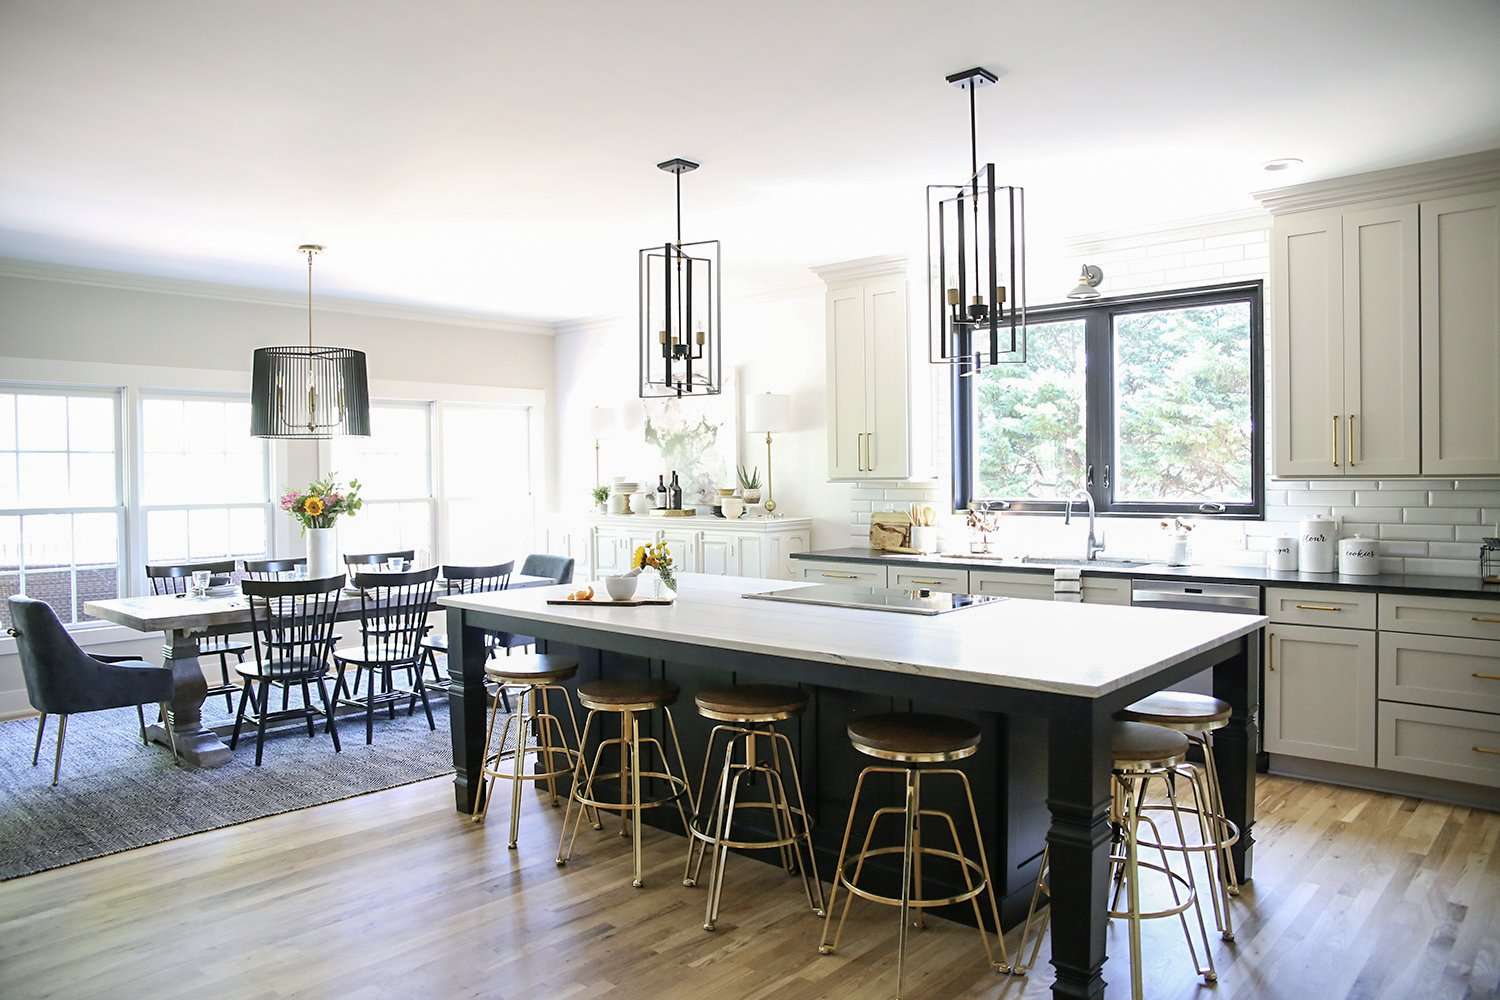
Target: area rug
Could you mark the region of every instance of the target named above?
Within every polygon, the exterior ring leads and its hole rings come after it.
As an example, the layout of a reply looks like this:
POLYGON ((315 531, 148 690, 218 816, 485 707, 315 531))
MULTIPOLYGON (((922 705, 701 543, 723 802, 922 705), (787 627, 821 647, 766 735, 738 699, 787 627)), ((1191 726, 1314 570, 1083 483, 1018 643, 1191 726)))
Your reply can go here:
MULTIPOLYGON (((36 717, 0 722, 0 881, 167 840, 453 773, 446 697, 431 699, 436 731, 429 730, 420 707, 409 719, 401 709, 394 720, 377 715, 373 744, 365 745, 362 713, 340 718, 341 753, 336 754, 321 725, 311 740, 304 729, 286 729, 267 738, 262 768, 254 767, 255 739, 243 735, 232 761, 213 770, 176 766, 165 748, 141 745, 134 708, 70 716, 60 784, 50 787, 57 719, 49 718, 38 765, 31 765, 36 729, 36 717)), ((232 720, 219 698, 204 704, 205 725, 213 726, 232 720)))

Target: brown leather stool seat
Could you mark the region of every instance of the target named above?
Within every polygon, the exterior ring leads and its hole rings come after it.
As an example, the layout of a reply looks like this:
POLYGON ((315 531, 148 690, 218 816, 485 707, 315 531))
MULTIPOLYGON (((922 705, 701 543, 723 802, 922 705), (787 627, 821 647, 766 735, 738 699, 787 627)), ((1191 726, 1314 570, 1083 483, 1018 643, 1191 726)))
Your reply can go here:
POLYGON ((788 686, 764 684, 748 684, 718 688, 707 688, 698 692, 694 700, 700 714, 713 720, 733 722, 768 722, 785 720, 802 712, 808 703, 808 696, 800 689, 788 686))
POLYGON ((980 745, 980 731, 977 724, 964 719, 933 714, 911 713, 887 713, 856 718, 848 724, 847 732, 853 746, 867 755, 887 760, 914 762, 954 761, 972 756, 980 745))
POLYGON ((561 680, 573 676, 578 668, 578 661, 574 658, 548 654, 526 654, 508 657, 487 663, 485 669, 486 676, 492 680, 505 684, 521 685, 561 680))
POLYGON ((1134 764, 1165 765, 1185 757, 1189 743, 1187 737, 1180 733, 1164 727, 1134 722, 1115 722, 1111 732, 1111 748, 1115 765, 1134 764))
POLYGON ((604 679, 580 684, 577 689, 579 703, 591 710, 614 712, 633 711, 646 711, 667 706, 675 702, 679 693, 679 687, 669 682, 652 679, 604 679))
POLYGON ((1115 715, 1118 720, 1149 724, 1194 733, 1220 728, 1227 724, 1233 711, 1229 703, 1211 696, 1187 692, 1161 691, 1135 702, 1115 715))

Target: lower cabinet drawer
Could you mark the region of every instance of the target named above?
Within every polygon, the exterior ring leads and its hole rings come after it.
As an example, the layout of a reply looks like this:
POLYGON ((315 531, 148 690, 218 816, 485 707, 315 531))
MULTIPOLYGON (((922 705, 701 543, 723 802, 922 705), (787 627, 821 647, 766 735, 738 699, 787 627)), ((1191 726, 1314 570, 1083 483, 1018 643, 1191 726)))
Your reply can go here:
POLYGON ((1385 769, 1500 788, 1500 716, 1452 709, 1386 702, 1381 702, 1378 709, 1378 767, 1385 769))
POLYGON ((1381 699, 1441 707, 1500 713, 1500 641, 1392 632, 1379 632, 1379 695, 1381 699))
POLYGON ((792 560, 796 578, 815 582, 833 584, 858 584, 882 588, 887 586, 887 570, 884 565, 876 564, 833 562, 821 562, 813 560, 792 560))
POLYGON ((928 567, 905 567, 892 565, 888 568, 889 586, 893 588, 927 589, 948 593, 968 593, 970 584, 968 570, 935 569, 928 567))
POLYGON ((1014 598, 1053 600, 1053 579, 1050 573, 1038 572, 994 570, 972 570, 970 574, 971 593, 1014 598))
POLYGON ((1083 603, 1096 604, 1108 604, 1126 606, 1132 604, 1131 583, 1128 579, 1108 577, 1091 577, 1085 576, 1082 581, 1081 590, 1083 603))
POLYGON ((1271 622, 1278 623, 1372 629, 1376 627, 1376 595, 1372 593, 1342 590, 1323 589, 1266 588, 1265 593, 1265 610, 1271 622))
POLYGON ((1379 626, 1381 630, 1475 638, 1500 639, 1500 601, 1486 599, 1454 598, 1382 593, 1379 598, 1379 626))

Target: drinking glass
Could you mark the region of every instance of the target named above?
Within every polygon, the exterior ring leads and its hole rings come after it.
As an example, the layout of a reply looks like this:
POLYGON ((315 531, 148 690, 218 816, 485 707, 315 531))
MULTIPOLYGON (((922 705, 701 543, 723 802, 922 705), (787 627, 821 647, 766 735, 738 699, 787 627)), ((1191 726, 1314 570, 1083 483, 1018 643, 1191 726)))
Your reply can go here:
POLYGON ((404 561, 402 557, 394 556, 386 559, 386 571, 393 573, 399 573, 403 571, 404 567, 404 561))
POLYGON ((193 590, 196 596, 202 597, 206 596, 211 580, 211 573, 206 570, 194 570, 191 577, 193 590))

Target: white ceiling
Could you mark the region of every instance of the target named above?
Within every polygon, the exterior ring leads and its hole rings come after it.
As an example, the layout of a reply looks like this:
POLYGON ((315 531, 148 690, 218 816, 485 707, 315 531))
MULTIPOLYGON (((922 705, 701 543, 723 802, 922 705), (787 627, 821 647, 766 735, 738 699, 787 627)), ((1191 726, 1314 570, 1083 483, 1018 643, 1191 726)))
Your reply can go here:
POLYGON ((804 281, 810 264, 923 247, 923 185, 962 180, 968 160, 966 98, 942 77, 977 63, 1000 73, 1000 85, 979 92, 981 158, 997 161, 1002 180, 1026 186, 1032 241, 1250 207, 1249 190, 1500 146, 1500 4, 1493 0, 1231 0, 1113 4, 998 2, 945 4, 574 0, 568 3, 222 0, 15 0, 0 5, 0 256, 292 291, 304 280, 296 244, 326 242, 318 286, 340 296, 481 313, 561 320, 635 310, 635 250, 671 234, 672 180, 653 164, 678 154, 704 163, 684 180, 685 237, 723 239, 727 290, 742 293, 804 281), (1301 177, 1262 173, 1260 162, 1281 155, 1306 159, 1301 177))

